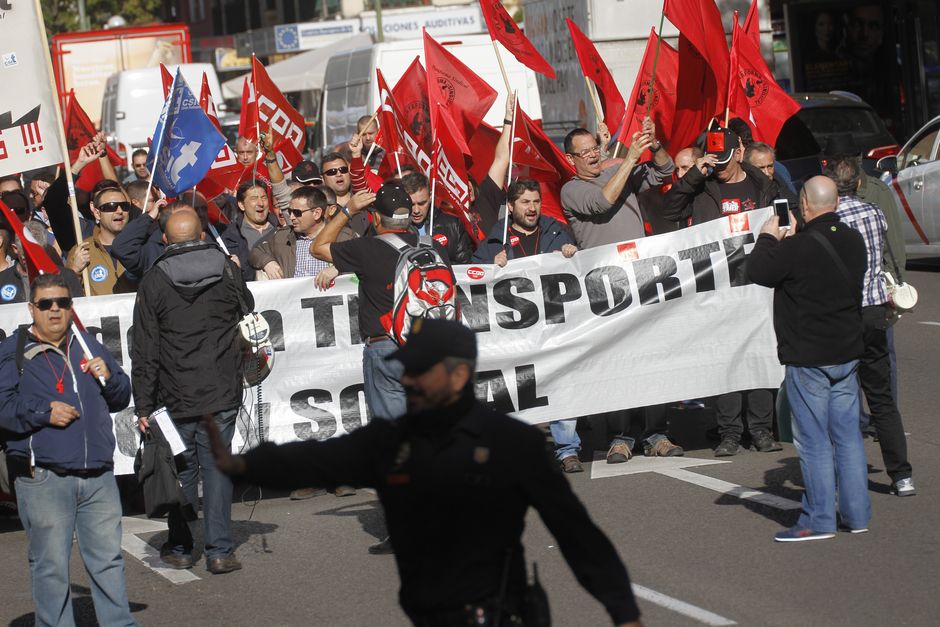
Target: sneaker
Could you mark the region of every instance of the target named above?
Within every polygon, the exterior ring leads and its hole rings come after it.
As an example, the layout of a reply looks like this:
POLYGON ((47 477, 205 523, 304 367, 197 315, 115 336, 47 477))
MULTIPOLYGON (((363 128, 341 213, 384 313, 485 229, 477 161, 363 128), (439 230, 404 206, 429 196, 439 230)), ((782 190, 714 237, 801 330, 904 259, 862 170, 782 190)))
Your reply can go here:
POLYGON ((390 536, 386 536, 384 539, 377 543, 370 545, 368 549, 368 553, 377 555, 382 554, 390 554, 394 552, 390 540, 390 536))
POLYGON ((657 440, 652 444, 645 444, 644 449, 645 456, 650 457, 654 457, 658 456, 663 457, 684 456, 684 452, 683 448, 673 443, 667 438, 664 437, 657 440))
POLYGON ((341 485, 336 487, 333 494, 337 497, 344 497, 356 495, 356 489, 350 486, 341 485))
POLYGON ((720 444, 716 448, 714 452, 714 457, 727 457, 736 455, 740 449, 740 444, 738 439, 733 437, 728 436, 723 438, 720 444))
POLYGON ((628 445, 621 441, 615 441, 610 447, 606 457, 606 463, 611 464, 627 462, 628 460, 632 458, 632 453, 628 445))
POLYGON ((560 464, 563 472, 568 473, 578 473, 583 472, 583 467, 577 456, 571 455, 560 460, 560 464))
POLYGON ((870 530, 867 528, 853 528, 845 526, 840 526, 839 530, 845 532, 852 534, 861 534, 866 533, 870 530))
POLYGON ((213 574, 225 574, 242 569, 242 564, 238 561, 233 553, 230 553, 222 557, 214 558, 209 558, 207 561, 207 570, 213 574))
POLYGON ((780 451, 782 450, 782 446, 774 440, 769 431, 762 430, 752 434, 752 444, 756 450, 763 453, 780 451))
POLYGON ((776 533, 773 539, 778 542, 797 542, 813 540, 819 540, 833 538, 836 534, 829 532, 818 532, 808 529, 798 527, 794 527, 790 529, 776 533))
POLYGON ((894 494, 900 497, 912 496, 916 495, 916 490, 912 478, 908 477, 893 482, 890 490, 891 494, 894 494))
POLYGON ((160 558, 163 563, 171 568, 179 570, 185 569, 189 569, 193 567, 194 561, 191 554, 179 553, 174 552, 170 545, 165 544, 160 547, 160 558))

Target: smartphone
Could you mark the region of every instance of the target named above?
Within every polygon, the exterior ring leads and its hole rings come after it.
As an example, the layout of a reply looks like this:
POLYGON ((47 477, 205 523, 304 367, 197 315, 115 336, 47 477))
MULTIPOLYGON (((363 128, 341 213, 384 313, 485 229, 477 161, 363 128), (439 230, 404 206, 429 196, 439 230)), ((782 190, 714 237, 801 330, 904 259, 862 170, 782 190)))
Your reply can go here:
POLYGON ((787 229, 791 228, 789 208, 788 200, 784 199, 778 199, 773 202, 774 209, 779 221, 778 223, 780 228, 787 229))

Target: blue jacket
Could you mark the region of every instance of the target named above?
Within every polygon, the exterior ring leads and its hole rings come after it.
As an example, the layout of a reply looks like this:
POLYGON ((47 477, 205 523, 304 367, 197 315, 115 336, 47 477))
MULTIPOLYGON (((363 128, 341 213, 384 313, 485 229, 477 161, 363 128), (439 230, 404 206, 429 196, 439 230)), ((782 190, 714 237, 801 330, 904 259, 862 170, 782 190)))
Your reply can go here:
POLYGON ((71 469, 96 469, 112 467, 115 445, 111 413, 121 411, 128 406, 131 394, 130 380, 104 347, 86 332, 83 336, 93 355, 104 358, 111 375, 103 389, 93 376, 80 370, 84 355, 78 342, 70 331, 67 337, 69 367, 66 368, 65 351, 39 342, 31 334, 26 342, 22 378, 19 377, 16 361, 18 333, 28 332, 22 327, 0 344, 0 428, 13 433, 7 440, 8 455, 29 458, 32 451, 37 466, 71 469), (82 415, 64 428, 49 426, 51 401, 61 401, 75 407, 82 415), (59 375, 64 373, 64 392, 60 395, 55 388, 59 375))
MULTIPOLYGON (((539 219, 539 225, 541 232, 538 254, 560 251, 565 244, 575 244, 568 231, 559 221, 543 215, 539 219)), ((473 261, 481 263, 493 263, 495 256, 504 249, 503 242, 503 221, 499 221, 492 228, 485 241, 481 243, 473 255, 473 261)), ((507 245, 507 256, 509 260, 515 259, 514 247, 507 245)))

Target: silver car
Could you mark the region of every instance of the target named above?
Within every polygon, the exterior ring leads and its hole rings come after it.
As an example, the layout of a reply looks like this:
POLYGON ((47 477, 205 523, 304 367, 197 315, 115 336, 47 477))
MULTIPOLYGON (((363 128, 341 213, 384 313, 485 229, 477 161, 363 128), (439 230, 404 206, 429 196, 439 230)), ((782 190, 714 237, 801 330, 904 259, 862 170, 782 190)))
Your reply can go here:
POLYGON ((904 214, 902 218, 907 253, 940 254, 940 115, 918 130, 896 156, 885 157, 878 161, 878 169, 885 171, 881 179, 899 195, 904 214))

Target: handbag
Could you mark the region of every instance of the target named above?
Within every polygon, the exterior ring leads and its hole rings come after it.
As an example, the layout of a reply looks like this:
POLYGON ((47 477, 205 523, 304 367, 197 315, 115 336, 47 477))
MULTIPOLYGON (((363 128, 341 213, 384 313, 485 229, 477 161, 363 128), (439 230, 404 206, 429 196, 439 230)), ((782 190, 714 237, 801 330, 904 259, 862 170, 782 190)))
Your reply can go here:
POLYGON ((183 493, 174 457, 169 444, 154 421, 141 438, 141 445, 135 463, 138 481, 141 485, 144 499, 145 512, 149 518, 163 517, 176 507, 180 507, 186 520, 196 520, 195 510, 183 493))
POLYGON ((918 294, 916 289, 911 285, 905 282, 900 268, 891 248, 889 240, 885 239, 886 249, 894 270, 894 274, 885 270, 886 287, 889 301, 893 308, 899 313, 906 313, 912 311, 918 302, 918 294))

